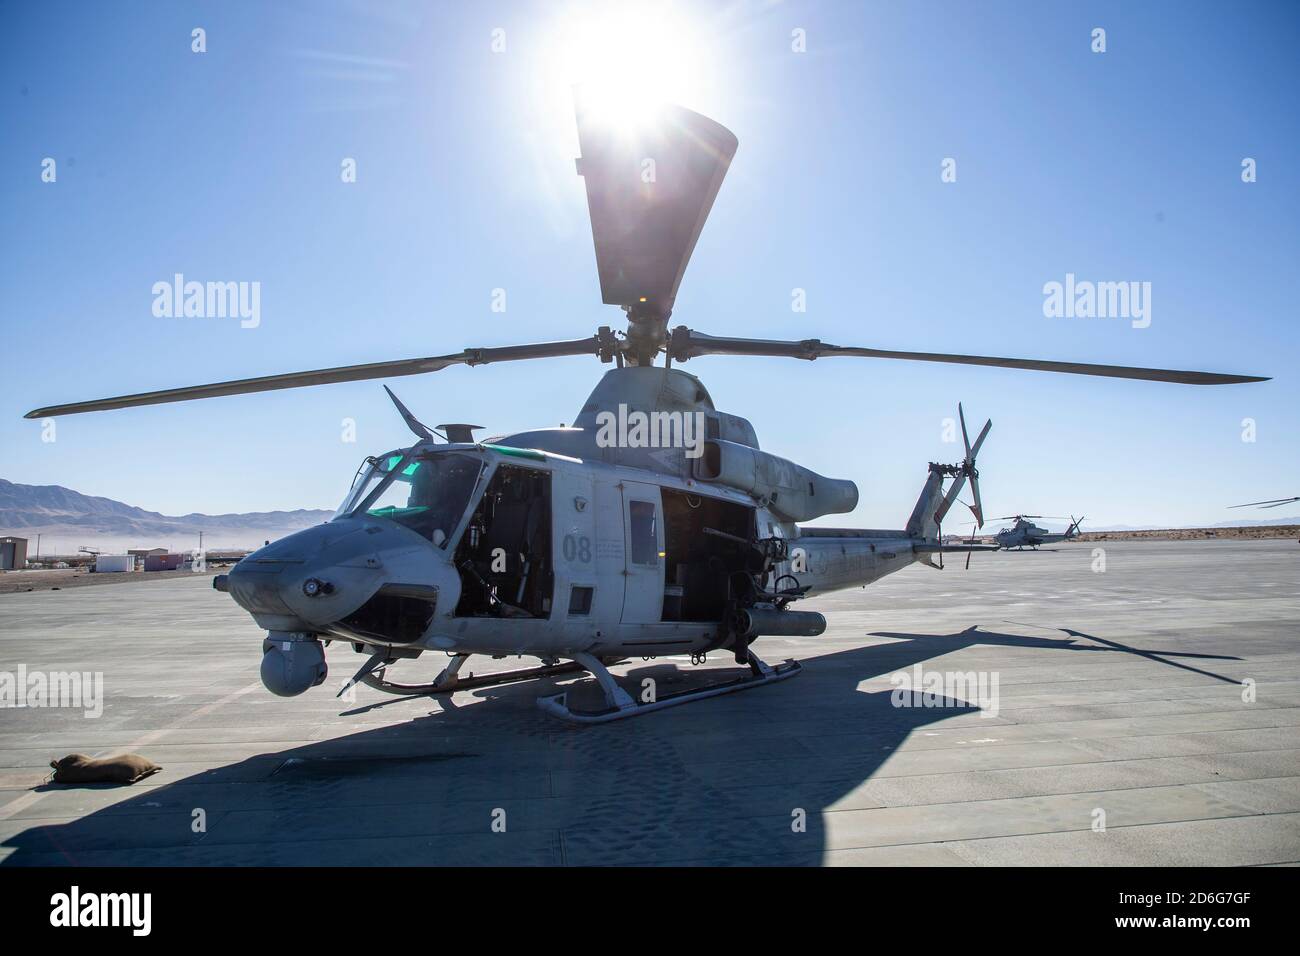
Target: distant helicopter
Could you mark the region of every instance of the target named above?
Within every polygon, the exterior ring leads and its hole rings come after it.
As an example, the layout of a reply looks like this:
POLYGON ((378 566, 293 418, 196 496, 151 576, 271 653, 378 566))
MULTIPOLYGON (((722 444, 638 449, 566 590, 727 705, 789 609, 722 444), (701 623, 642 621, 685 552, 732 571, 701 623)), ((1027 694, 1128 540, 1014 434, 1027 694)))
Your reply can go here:
MULTIPOLYGON (((718 410, 700 379, 673 366, 702 356, 869 357, 1034 370, 1201 385, 1262 381, 1253 376, 838 346, 811 339, 795 341, 718 337, 668 325, 681 279, 739 142, 729 130, 696 112, 669 106, 636 130, 603 120, 579 98, 577 114, 581 159, 603 301, 626 312, 626 332, 601 327, 592 337, 325 369, 151 392, 34 410, 31 418, 438 371, 452 365, 592 354, 614 365, 597 384, 572 424, 476 441, 472 424, 425 425, 388 391, 417 443, 364 459, 334 520, 263 546, 213 581, 266 628, 261 675, 266 687, 282 697, 299 694, 327 679, 324 645, 337 640, 368 656, 351 681, 396 694, 434 694, 587 670, 599 683, 605 706, 585 711, 569 705, 567 691, 537 701, 549 713, 587 723, 611 720, 794 677, 798 662, 768 665, 751 648, 757 636, 819 636, 827 624, 822 614, 793 609, 808 594, 865 585, 917 561, 939 568, 943 552, 990 549, 942 543, 941 523, 967 481, 972 485, 976 523, 983 524, 975 460, 992 422, 970 442, 960 406, 965 454, 956 464, 931 463, 915 507, 900 530, 808 528, 799 523, 856 508, 860 497, 853 481, 832 479, 761 449, 748 420, 718 410), (639 687, 636 700, 616 681, 608 666, 632 657, 689 656, 695 664, 722 648, 750 669, 743 677, 667 696, 639 687), (451 660, 430 684, 398 684, 385 677, 390 666, 439 650, 451 660), (536 657, 542 666, 476 677, 460 669, 472 655, 536 657), (646 157, 654 159, 655 176, 644 176, 646 157)), ((792 387, 790 377, 770 381, 772 395, 792 387)))
POLYGON ((999 531, 994 537, 997 546, 1005 550, 1022 549, 1027 546, 1036 550, 1040 545, 1070 540, 1078 535, 1078 526, 1084 518, 1075 519, 1071 516, 1071 524, 1064 533, 1051 533, 1044 529, 1033 524, 1030 519, 1049 520, 1066 520, 1062 518, 1054 519, 1050 516, 1032 515, 1013 515, 993 520, 1014 520, 1014 526, 999 531))

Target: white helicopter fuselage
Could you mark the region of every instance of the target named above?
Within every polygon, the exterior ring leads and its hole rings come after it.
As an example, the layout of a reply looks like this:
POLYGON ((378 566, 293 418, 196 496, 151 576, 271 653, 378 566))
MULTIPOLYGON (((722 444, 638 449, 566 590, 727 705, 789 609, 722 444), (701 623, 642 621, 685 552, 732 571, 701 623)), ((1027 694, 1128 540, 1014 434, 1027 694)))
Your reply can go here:
MULTIPOLYGON (((561 656, 574 648, 604 655, 646 655, 699 652, 716 644, 718 621, 675 620, 679 585, 670 576, 668 553, 684 546, 664 519, 666 501, 678 497, 687 507, 719 506, 767 536, 787 539, 790 555, 775 570, 813 593, 866 585, 916 560, 915 541, 902 531, 804 530, 736 491, 678 478, 534 451, 527 460, 489 446, 436 446, 436 453, 457 452, 481 457, 485 466, 480 486, 490 488, 499 468, 536 473, 549 485, 550 532, 550 585, 541 616, 496 617, 488 605, 480 613, 457 613, 466 580, 455 568, 455 556, 474 516, 468 509, 443 548, 379 515, 347 516, 281 539, 242 560, 226 586, 269 632, 309 631, 368 644, 499 655, 561 656), (412 639, 355 625, 357 611, 387 587, 401 601, 416 601, 422 588, 435 609, 426 627, 412 639), (318 582, 316 593, 307 595, 307 582, 318 582)), ((505 549, 499 558, 504 571, 520 561, 520 553, 505 549)), ((703 534, 702 526, 688 529, 693 536, 703 534)))
POLYGON ((734 640, 736 613, 744 614, 748 635, 813 636, 826 626, 822 616, 785 606, 809 594, 869 584, 937 551, 938 528, 929 518, 942 496, 942 478, 932 473, 906 531, 801 528, 797 521, 857 506, 854 483, 830 479, 759 450, 749 422, 717 412, 697 379, 676 369, 621 368, 607 374, 572 428, 545 429, 478 442, 422 443, 368 460, 335 520, 279 540, 243 559, 220 584, 267 630, 265 680, 275 693, 296 694, 324 680, 323 642, 346 641, 359 651, 401 658, 436 650, 455 655, 530 656, 549 664, 585 653, 597 659, 701 654, 734 640), (694 447, 609 445, 598 440, 601 411, 662 408, 702 415, 701 439, 694 447), (752 596, 759 573, 780 602, 752 596), (754 564, 759 546, 774 552, 761 569, 754 564))

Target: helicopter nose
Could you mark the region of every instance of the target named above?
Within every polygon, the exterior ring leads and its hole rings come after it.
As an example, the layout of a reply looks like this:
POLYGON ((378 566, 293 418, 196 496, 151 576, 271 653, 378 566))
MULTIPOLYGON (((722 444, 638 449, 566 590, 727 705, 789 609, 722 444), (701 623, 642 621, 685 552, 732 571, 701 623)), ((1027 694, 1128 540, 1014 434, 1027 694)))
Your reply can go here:
POLYGON ((329 552, 364 534, 359 524, 351 521, 338 521, 306 529, 278 540, 248 555, 233 567, 227 577, 225 588, 239 605, 249 611, 261 626, 269 630, 312 630, 310 625, 321 618, 318 609, 291 599, 291 592, 295 582, 304 577, 319 578, 317 573, 327 561, 329 552))
POLYGON ((459 596, 459 579, 446 552, 409 529, 388 521, 344 518, 291 535, 247 556, 231 570, 222 587, 268 631, 260 674, 267 689, 282 697, 296 696, 325 681, 328 671, 320 635, 327 634, 372 644, 409 644, 420 640, 439 607, 454 608, 459 596))
POLYGON ((344 518, 301 531, 275 542, 243 558, 229 573, 225 587, 237 603, 250 612, 259 625, 270 631, 322 633, 360 609, 388 583, 437 586, 446 575, 442 573, 449 565, 446 553, 412 531, 389 522, 344 518))

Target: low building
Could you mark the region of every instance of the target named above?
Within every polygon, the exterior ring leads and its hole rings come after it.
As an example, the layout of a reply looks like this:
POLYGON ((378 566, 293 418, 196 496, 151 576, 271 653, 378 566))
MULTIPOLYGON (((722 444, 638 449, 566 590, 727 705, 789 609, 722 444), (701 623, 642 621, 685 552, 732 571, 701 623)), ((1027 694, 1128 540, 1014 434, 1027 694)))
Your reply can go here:
POLYGON ((114 573, 135 571, 135 557, 128 554, 116 555, 100 554, 95 556, 94 572, 99 573, 114 573))
POLYGON ((187 555, 180 553, 169 553, 165 552, 159 553, 150 553, 143 558, 143 570, 147 572, 179 570, 187 559, 187 555))
POLYGON ((26 568, 28 539, 18 537, 0 537, 0 570, 21 570, 26 568))
POLYGON ((127 549, 127 554, 134 558, 137 570, 143 567, 147 568, 148 557, 155 555, 164 555, 168 553, 168 549, 159 547, 154 548, 141 548, 127 549))

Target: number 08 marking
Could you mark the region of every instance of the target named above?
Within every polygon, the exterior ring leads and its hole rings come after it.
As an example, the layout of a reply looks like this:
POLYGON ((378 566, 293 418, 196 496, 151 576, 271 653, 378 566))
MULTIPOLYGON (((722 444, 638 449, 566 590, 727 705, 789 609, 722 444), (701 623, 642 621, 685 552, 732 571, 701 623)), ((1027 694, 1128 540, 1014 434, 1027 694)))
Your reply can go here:
POLYGON ((590 563, 591 555, 590 540, 585 536, 566 535, 562 544, 563 555, 566 561, 572 562, 576 559, 579 563, 590 563))

